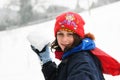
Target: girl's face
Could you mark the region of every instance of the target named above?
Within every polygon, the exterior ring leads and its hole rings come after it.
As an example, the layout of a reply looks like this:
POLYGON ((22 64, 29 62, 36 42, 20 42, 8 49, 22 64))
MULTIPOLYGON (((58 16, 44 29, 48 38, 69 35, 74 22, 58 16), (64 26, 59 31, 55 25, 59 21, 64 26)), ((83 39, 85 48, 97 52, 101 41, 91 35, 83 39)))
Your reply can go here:
POLYGON ((74 40, 73 36, 73 32, 69 32, 62 30, 61 30, 57 32, 57 38, 58 44, 62 50, 63 52, 65 48, 71 46, 73 44, 74 40))

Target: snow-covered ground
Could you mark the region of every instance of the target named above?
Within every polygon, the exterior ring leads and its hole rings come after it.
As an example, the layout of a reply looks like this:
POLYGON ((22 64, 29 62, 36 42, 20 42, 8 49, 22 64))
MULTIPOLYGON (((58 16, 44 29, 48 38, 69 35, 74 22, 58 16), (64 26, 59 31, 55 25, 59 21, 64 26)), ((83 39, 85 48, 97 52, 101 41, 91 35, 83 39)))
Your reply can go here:
MULTIPOLYGON (((47 34, 46 37, 52 37, 50 38, 54 39, 53 29, 55 20, 51 20, 53 21, 44 22, 46 23, 32 25, 22 28, 12 30, 2 31, 0 33, 0 80, 44 80, 44 78, 41 71, 41 68, 39 59, 35 53, 31 50, 30 45, 30 44, 27 39, 27 35, 30 33, 34 32, 38 32, 44 36, 46 36, 43 34, 47 34)), ((120 51, 119 47, 120 43, 120 35, 119 37, 120 31, 120 10, 120 1, 116 3, 94 9, 89 12, 86 11, 86 12, 81 13, 86 23, 85 27, 86 33, 89 32, 93 33, 95 35, 96 39, 96 45, 100 48, 107 52, 108 54, 112 56, 120 62, 120 51)), ((120 80, 120 76, 116 76, 114 77, 110 75, 105 75, 106 80, 120 80)), ((55 56, 54 55, 53 52, 51 55, 55 56)))

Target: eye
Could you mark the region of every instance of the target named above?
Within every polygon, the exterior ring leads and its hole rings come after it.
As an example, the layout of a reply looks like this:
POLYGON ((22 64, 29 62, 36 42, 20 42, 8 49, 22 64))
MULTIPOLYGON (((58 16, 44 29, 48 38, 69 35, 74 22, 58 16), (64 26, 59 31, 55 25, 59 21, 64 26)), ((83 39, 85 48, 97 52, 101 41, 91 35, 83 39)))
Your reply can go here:
POLYGON ((73 35, 73 33, 68 33, 68 35, 73 35))
POLYGON ((58 36, 62 36, 64 34, 60 32, 57 33, 58 36))
POLYGON ((73 33, 67 33, 68 36, 73 36, 73 33))

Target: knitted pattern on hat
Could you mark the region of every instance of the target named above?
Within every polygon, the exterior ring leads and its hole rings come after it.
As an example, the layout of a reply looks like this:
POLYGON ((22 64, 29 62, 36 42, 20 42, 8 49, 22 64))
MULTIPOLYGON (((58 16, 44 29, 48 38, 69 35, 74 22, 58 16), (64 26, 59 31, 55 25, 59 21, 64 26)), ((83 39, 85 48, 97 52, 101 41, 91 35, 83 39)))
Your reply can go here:
POLYGON ((79 14, 72 12, 67 12, 63 13, 57 17, 56 16, 56 21, 54 29, 54 35, 56 36, 57 33, 60 29, 65 28, 71 30, 77 34, 81 37, 84 38, 84 33, 85 35, 84 31, 84 27, 83 27, 85 23, 81 16, 79 14))

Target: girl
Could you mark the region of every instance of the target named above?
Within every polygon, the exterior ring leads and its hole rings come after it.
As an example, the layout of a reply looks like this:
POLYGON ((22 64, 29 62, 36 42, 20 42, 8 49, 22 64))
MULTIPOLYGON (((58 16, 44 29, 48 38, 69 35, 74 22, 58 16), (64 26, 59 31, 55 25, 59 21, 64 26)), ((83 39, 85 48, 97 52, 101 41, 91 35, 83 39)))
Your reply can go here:
MULTIPOLYGON (((102 64, 102 62, 99 57, 100 56, 96 56, 94 53, 96 49, 95 45, 94 40, 95 39, 93 35, 90 33, 85 34, 84 31, 84 25, 85 23, 81 16, 79 14, 72 12, 67 12, 63 13, 56 18, 56 22, 55 24, 54 31, 55 39, 51 45, 51 49, 54 50, 55 50, 55 57, 60 60, 61 60, 60 64, 57 66, 55 62, 52 61, 49 54, 50 54, 49 45, 50 44, 46 43, 47 45, 40 51, 38 48, 37 50, 34 46, 36 45, 31 45, 32 49, 36 52, 43 63, 42 67, 42 71, 46 80, 105 80, 103 75, 104 67, 102 64)), ((120 67, 119 66, 118 71, 120 71, 120 67)), ((117 73, 114 75, 118 74, 120 73, 117 73)), ((100 50, 97 49, 99 52, 100 50)))

